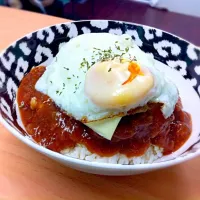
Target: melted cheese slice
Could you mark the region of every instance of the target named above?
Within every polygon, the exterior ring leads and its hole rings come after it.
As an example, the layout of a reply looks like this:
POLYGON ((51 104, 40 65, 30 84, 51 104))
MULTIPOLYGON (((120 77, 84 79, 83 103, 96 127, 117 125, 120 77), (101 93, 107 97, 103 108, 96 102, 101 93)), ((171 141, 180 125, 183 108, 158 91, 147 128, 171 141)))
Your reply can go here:
POLYGON ((84 124, 87 126, 97 133, 101 136, 109 140, 111 140, 112 137, 122 117, 113 117, 115 118, 111 118, 98 121, 91 122, 84 124))

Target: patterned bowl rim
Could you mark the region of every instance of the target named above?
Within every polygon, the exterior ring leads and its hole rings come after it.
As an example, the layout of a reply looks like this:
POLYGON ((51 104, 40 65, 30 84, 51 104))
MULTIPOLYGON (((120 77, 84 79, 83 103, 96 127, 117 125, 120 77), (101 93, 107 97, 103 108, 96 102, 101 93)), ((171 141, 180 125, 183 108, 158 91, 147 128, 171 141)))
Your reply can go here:
POLYGON ((57 25, 67 24, 83 22, 98 21, 106 21, 111 22, 124 23, 126 24, 139 26, 143 27, 150 28, 167 33, 168 34, 178 38, 183 41, 184 41, 189 44, 193 45, 194 47, 200 51, 200 46, 198 46, 191 42, 177 35, 164 30, 147 25, 144 25, 139 23, 129 22, 121 20, 111 20, 99 19, 95 19, 93 20, 84 20, 74 21, 70 21, 62 23, 58 23, 50 25, 51 26, 46 26, 42 28, 37 29, 31 32, 29 32, 23 36, 16 40, 10 43, 4 48, 0 51, 0 57, 2 56, 9 47, 14 45, 17 41, 19 41, 25 37, 33 33, 35 33, 39 31, 45 30, 45 29, 53 27, 57 25))
MULTIPOLYGON (((125 165, 108 163, 101 163, 93 161, 82 160, 80 159, 67 156, 60 153, 55 152, 44 147, 34 142, 30 139, 20 133, 12 127, 10 126, 8 122, 6 122, 0 114, 0 123, 4 125, 11 134, 30 147, 43 154, 52 157, 50 158, 54 158, 65 161, 72 164, 81 165, 87 167, 94 167, 104 169, 119 169, 123 171, 131 170, 135 169, 136 170, 145 170, 149 169, 152 170, 156 169, 160 169, 176 165, 192 159, 200 155, 200 147, 196 152, 192 152, 183 156, 181 155, 171 160, 146 164, 129 165, 125 165)), ((144 27, 161 31, 168 34, 173 36, 181 40, 186 42, 188 45, 190 44, 194 46, 200 52, 200 48, 192 43, 176 35, 158 28, 152 27, 150 26, 137 23, 123 21, 117 20, 112 20, 96 19, 94 20, 87 20, 71 21, 63 23, 59 23, 44 27, 28 33, 11 43, 5 48, 0 52, 0 58, 4 54, 9 47, 14 45, 17 41, 19 41, 25 37, 29 36, 29 35, 52 27, 56 25, 69 24, 73 23, 77 24, 80 22, 100 21, 104 21, 122 23, 144 27)), ((185 152, 181 153, 184 154, 185 152)))

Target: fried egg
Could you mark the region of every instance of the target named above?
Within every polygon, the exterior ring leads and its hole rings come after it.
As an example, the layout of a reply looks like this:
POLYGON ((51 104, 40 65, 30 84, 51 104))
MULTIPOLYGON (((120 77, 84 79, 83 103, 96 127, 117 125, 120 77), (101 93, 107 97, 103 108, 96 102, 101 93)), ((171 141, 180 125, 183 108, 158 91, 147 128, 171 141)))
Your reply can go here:
POLYGON ((117 116, 125 116, 129 110, 145 105, 149 102, 162 103, 162 113, 166 119, 173 113, 175 105, 178 99, 178 92, 177 88, 155 65, 155 61, 153 56, 149 55, 144 52, 137 46, 129 35, 125 34, 120 36, 107 33, 87 33, 72 39, 63 46, 58 53, 51 64, 47 66, 46 70, 36 84, 36 89, 52 98, 56 105, 74 118, 83 122, 89 122, 96 121, 117 116))

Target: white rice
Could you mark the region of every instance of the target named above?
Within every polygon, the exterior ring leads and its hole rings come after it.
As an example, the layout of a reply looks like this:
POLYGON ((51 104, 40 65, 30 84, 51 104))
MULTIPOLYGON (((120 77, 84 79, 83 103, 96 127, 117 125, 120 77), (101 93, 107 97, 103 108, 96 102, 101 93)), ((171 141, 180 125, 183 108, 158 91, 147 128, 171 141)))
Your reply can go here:
POLYGON ((163 156, 162 151, 163 153, 163 149, 158 147, 154 145, 151 145, 147 150, 144 155, 141 156, 128 158, 126 155, 118 153, 113 156, 109 157, 102 157, 94 153, 89 152, 87 148, 85 146, 78 144, 75 148, 69 149, 65 149, 61 151, 62 154, 68 156, 79 159, 84 160, 95 162, 106 163, 116 164, 129 165, 141 164, 152 163, 159 158, 163 156))

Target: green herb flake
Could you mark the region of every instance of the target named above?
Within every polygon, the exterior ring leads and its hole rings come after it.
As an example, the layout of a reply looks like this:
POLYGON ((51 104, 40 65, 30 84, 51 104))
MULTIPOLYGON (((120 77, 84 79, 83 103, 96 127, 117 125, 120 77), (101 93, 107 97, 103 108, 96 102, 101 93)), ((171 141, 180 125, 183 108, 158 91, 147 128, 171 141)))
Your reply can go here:
POLYGON ((132 60, 133 61, 137 61, 136 57, 134 56, 132 60))
POLYGON ((125 50, 127 53, 129 51, 129 47, 126 47, 125 50))
POLYGON ((120 46, 115 45, 116 49, 119 50, 120 50, 120 46))
POLYGON ((83 60, 81 63, 81 67, 79 68, 86 67, 87 67, 88 70, 90 66, 89 67, 89 63, 84 57, 83 60))
POLYGON ((123 53, 119 56, 121 60, 122 56, 126 53, 123 53))
POLYGON ((101 49, 97 48, 94 47, 95 50, 101 51, 101 49))
POLYGON ((109 68, 108 72, 112 72, 110 71, 113 69, 109 68))

